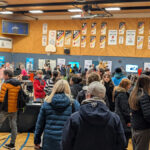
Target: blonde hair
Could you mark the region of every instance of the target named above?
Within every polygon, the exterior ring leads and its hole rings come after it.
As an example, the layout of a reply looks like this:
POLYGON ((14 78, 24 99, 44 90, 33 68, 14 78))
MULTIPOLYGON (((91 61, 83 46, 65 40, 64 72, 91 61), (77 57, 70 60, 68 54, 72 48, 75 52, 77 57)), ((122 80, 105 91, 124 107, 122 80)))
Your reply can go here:
POLYGON ((56 93, 63 93, 67 95, 69 97, 71 97, 71 92, 70 87, 67 81, 62 79, 58 81, 57 81, 54 86, 52 91, 51 95, 46 98, 46 102, 51 103, 52 99, 56 93))

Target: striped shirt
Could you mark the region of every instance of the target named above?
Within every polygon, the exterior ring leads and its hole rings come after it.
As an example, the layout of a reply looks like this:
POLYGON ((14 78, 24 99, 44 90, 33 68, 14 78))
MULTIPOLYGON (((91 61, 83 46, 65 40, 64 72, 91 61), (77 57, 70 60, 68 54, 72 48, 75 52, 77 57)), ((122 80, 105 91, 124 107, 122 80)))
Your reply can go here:
POLYGON ((46 95, 50 95, 52 91, 54 85, 54 81, 53 83, 52 79, 46 81, 46 85, 44 89, 44 90, 46 93, 46 95))

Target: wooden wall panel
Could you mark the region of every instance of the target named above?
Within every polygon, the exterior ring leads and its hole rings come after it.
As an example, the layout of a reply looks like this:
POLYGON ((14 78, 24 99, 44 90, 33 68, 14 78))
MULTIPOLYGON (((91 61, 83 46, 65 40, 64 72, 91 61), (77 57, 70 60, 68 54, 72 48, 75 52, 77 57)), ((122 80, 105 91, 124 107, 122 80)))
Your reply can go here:
MULTIPOLYGON (((148 50, 148 37, 150 25, 150 19, 148 18, 135 19, 137 18, 133 19, 105 19, 85 20, 60 20, 56 21, 56 20, 35 21, 30 21, 30 31, 29 36, 26 37, 22 36, 14 36, 14 41, 13 52, 22 53, 38 53, 45 54, 45 49, 42 45, 42 27, 43 23, 47 23, 48 25, 48 30, 81 30, 82 24, 82 23, 87 22, 88 27, 87 36, 87 44, 86 48, 76 48, 70 47, 71 49, 71 55, 83 55, 104 56, 113 56, 134 57, 150 57, 150 50, 148 50), (107 32, 111 29, 119 30, 119 23, 121 22, 125 22, 126 24, 126 29, 129 30, 137 30, 138 32, 138 22, 143 21, 145 24, 144 41, 144 45, 142 50, 137 50, 136 46, 126 46, 125 44, 121 45, 118 44, 114 46, 109 46, 107 45, 108 39, 108 33, 107 36, 106 49, 101 49, 99 48, 100 40, 100 26, 103 21, 107 22, 107 32), (96 46, 95 48, 90 48, 91 23, 96 22, 97 24, 96 46)), ((57 48, 57 52, 54 54, 64 54, 63 49, 64 48, 57 48)), ((125 42, 125 36, 124 34, 124 44, 125 42)), ((137 34, 136 36, 136 44, 137 42, 137 34)), ((137 31, 136 34, 138 33, 137 31)))

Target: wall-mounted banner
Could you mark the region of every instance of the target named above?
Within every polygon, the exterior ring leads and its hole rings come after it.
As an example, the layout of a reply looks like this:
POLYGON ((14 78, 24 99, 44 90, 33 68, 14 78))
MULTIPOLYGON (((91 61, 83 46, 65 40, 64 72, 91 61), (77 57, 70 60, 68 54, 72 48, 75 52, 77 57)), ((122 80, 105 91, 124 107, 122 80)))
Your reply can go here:
POLYGON ((31 71, 33 71, 34 65, 34 58, 26 58, 26 68, 28 72, 31 71))
POLYGON ((144 70, 148 69, 146 68, 150 69, 150 62, 145 62, 144 65, 144 70))
POLYGON ((107 69, 108 67, 111 73, 112 71, 112 61, 103 61, 103 63, 106 63, 107 69))
POLYGON ((125 31, 125 22, 120 22, 119 27, 119 35, 124 35, 125 31))
POLYGON ((49 40, 48 44, 54 45, 55 47, 56 39, 56 30, 50 30, 49 33, 49 40))
POLYGON ((108 37, 108 45, 117 45, 117 30, 109 30, 108 37))
POLYGON ((84 63, 84 68, 89 69, 90 67, 91 65, 92 67, 92 60, 85 60, 84 63))
POLYGON ((126 33, 126 45, 129 46, 134 46, 135 44, 135 42, 136 30, 127 30, 126 33))
POLYGON ((71 40, 72 34, 71 30, 67 30, 65 33, 65 45, 69 45, 67 46, 71 45, 71 40))
POLYGON ((148 36, 148 49, 150 49, 150 36, 148 36))
POLYGON ((144 36, 138 36, 137 39, 137 49, 142 49, 143 47, 144 40, 144 36))
POLYGON ((106 40, 106 36, 100 36, 100 48, 105 48, 106 40))
POLYGON ((87 23, 83 23, 82 28, 82 34, 85 35, 87 34, 87 23))
POLYGON ((47 35, 42 35, 42 46, 46 46, 47 44, 47 35))
POLYGON ((92 23, 91 28, 91 34, 94 35, 96 34, 96 26, 97 24, 96 23, 92 23))
POLYGON ((73 47, 80 47, 80 30, 74 30, 73 35, 73 47))
POLYGON ((81 47, 84 48, 86 47, 86 36, 82 36, 81 39, 81 47))
POLYGON ((57 61, 57 65, 61 66, 64 65, 65 65, 66 60, 62 58, 58 58, 57 61))
POLYGON ((91 36, 90 39, 90 48, 95 48, 96 40, 96 36, 91 36))
POLYGON ((138 22, 138 33, 140 34, 144 34, 144 22, 138 22))
POLYGON ((101 35, 106 35, 107 28, 107 24, 108 23, 104 22, 102 23, 101 24, 101 35))
POLYGON ((48 29, 48 25, 49 24, 45 23, 43 25, 43 34, 47 34, 48 29))
POLYGON ((123 44, 124 42, 124 36, 119 36, 119 44, 123 44))
POLYGON ((0 48, 5 48, 12 49, 13 45, 12 47, 12 39, 11 38, 1 37, 0 38, 0 48))
POLYGON ((64 31, 63 30, 59 30, 58 32, 57 30, 57 37, 56 46, 59 47, 63 47, 64 45, 64 31))

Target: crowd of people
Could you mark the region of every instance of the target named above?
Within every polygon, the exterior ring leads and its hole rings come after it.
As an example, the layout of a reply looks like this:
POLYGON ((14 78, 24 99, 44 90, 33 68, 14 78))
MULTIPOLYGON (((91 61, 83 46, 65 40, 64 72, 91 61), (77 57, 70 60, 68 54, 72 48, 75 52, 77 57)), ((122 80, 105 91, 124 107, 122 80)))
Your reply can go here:
MULTIPOLYGON (((33 84, 34 92, 34 101, 42 104, 35 128, 34 139, 35 149, 51 150, 121 150, 127 150, 128 148, 129 140, 132 139, 133 150, 149 150, 150 136, 150 74, 148 70, 139 76, 137 75, 132 75, 126 76, 123 72, 121 68, 116 68, 113 76, 108 68, 97 68, 93 65, 83 71, 81 67, 77 68, 76 64, 72 69, 70 65, 57 66, 52 72, 50 66, 45 65, 43 70, 38 70, 36 73, 33 84)), ((17 79, 13 79, 12 70, 4 69, 2 77, 4 81, 1 88, 0 97, 0 126, 8 117, 11 125, 11 139, 10 144, 5 145, 6 148, 15 148, 15 141, 17 134, 17 127, 16 123, 17 115, 17 95, 20 89, 20 83, 17 79), (13 95, 14 98, 10 97, 13 95)), ((25 70, 22 66, 22 75, 25 70)))

